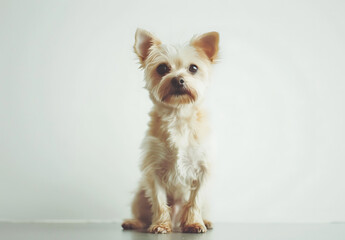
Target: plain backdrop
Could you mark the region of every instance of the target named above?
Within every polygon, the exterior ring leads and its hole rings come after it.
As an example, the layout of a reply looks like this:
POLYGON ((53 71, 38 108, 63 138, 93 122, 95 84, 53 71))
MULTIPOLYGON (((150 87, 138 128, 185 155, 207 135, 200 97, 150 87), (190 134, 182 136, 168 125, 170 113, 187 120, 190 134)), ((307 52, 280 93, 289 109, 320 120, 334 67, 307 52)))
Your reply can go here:
POLYGON ((155 33, 163 42, 185 43, 194 35, 217 30, 220 34, 220 61, 214 68, 208 102, 217 143, 217 157, 214 169, 211 212, 212 220, 217 222, 324 222, 345 221, 345 53, 345 1, 300 0, 280 1, 269 0, 203 1, 176 0, 172 1, 92 1, 0 0, 0 219, 20 220, 69 219, 119 220, 130 217, 130 204, 139 178, 140 144, 145 132, 151 105, 133 48, 135 29, 140 27, 155 33))

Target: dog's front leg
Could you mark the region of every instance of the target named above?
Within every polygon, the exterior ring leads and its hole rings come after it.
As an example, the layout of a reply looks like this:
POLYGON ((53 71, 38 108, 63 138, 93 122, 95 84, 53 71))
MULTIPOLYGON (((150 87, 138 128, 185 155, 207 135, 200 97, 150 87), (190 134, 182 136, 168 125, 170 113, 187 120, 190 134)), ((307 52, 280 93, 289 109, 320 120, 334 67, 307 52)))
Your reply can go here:
POLYGON ((207 231, 207 229, 202 218, 201 209, 200 188, 200 182, 198 181, 194 181, 193 184, 189 199, 185 205, 184 206, 182 212, 181 224, 182 232, 191 233, 203 233, 207 231))
POLYGON ((167 197, 165 189, 163 188, 158 179, 154 178, 149 182, 150 187, 149 191, 150 191, 149 195, 150 195, 152 206, 152 223, 150 227, 148 229, 149 232, 154 233, 167 233, 171 232, 171 222, 170 209, 168 205, 167 204, 167 197))

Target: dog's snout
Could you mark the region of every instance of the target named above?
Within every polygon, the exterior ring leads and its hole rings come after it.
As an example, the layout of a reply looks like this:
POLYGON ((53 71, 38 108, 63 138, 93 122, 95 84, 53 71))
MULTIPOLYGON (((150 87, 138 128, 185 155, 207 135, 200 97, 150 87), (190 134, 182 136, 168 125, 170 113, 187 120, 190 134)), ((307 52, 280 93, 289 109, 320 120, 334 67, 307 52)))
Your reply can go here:
POLYGON ((180 78, 174 77, 171 81, 172 85, 177 88, 181 87, 183 86, 185 82, 183 78, 181 76, 180 78))

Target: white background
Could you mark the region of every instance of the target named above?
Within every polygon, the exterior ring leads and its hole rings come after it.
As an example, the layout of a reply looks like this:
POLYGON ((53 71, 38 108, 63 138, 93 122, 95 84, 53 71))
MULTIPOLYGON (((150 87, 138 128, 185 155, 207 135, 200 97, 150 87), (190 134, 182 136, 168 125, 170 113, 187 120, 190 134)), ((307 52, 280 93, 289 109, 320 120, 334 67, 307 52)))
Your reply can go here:
POLYGON ((214 221, 241 222, 322 222, 345 221, 345 77, 345 24, 345 1, 309 1, 303 0, 281 1, 200 1, 177 0, 173 1, 7 1, 1 0, 0 6, 0 219, 22 220, 39 219, 80 219, 119 220, 130 216, 130 203, 139 178, 139 146, 144 135, 151 103, 144 88, 143 74, 138 68, 137 59, 132 49, 136 27, 141 27, 155 33, 163 42, 182 43, 188 41, 195 34, 214 30, 220 32, 220 60, 214 70, 213 85, 208 98, 217 142, 218 156, 214 171, 212 215, 214 221))

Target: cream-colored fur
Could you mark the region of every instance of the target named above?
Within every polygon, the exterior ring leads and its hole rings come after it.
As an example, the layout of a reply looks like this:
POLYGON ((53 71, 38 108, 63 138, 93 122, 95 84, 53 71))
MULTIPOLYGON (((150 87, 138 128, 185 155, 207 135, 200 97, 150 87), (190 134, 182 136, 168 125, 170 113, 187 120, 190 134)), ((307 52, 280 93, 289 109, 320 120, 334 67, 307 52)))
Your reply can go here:
POLYGON ((209 129, 206 111, 203 106, 205 91, 209 83, 209 74, 211 66, 217 57, 218 47, 218 33, 212 32, 193 38, 188 45, 178 47, 174 46, 164 45, 152 34, 139 28, 136 33, 134 49, 139 58, 142 67, 145 71, 146 87, 154 104, 150 117, 149 128, 142 144, 143 151, 141 168, 142 176, 138 190, 132 204, 132 210, 134 219, 125 221, 122 225, 124 229, 135 229, 147 227, 149 232, 156 233, 167 233, 172 231, 173 219, 180 226, 183 232, 206 232, 207 228, 211 228, 211 223, 204 219, 202 193, 209 170, 209 129), (162 63, 169 68, 164 74, 160 74, 157 68, 162 63), (173 78, 177 78, 180 85, 177 87, 172 84, 173 78), (197 72, 191 71, 191 65, 197 66, 197 72))

